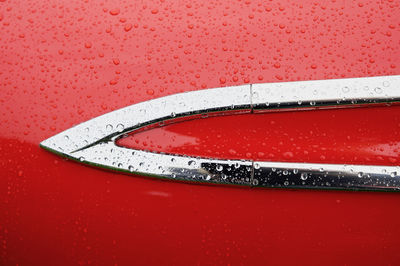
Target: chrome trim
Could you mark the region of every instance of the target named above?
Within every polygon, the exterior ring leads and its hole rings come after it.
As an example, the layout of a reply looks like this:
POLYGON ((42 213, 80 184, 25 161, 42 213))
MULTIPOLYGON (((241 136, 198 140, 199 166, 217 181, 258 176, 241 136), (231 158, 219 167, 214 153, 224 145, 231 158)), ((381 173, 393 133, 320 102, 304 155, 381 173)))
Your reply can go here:
POLYGON ((297 188, 375 190, 395 191, 400 189, 400 168, 396 166, 383 166, 295 163, 269 162, 260 162, 249 160, 228 160, 164 154, 125 148, 116 145, 116 140, 138 130, 189 119, 203 118, 208 116, 273 111, 296 110, 305 110, 323 108, 341 108, 367 106, 378 104, 389 105, 400 102, 400 76, 375 77, 257 84, 210 89, 176 94, 132 105, 100 116, 73 127, 43 141, 40 146, 59 155, 87 164, 129 173, 189 181, 210 182, 221 184, 234 184, 264 187, 280 187, 297 188))
POLYGON ((358 107, 367 104, 388 104, 400 101, 400 76, 383 76, 379 77, 338 79, 324 80, 303 81, 276 83, 254 84, 252 87, 252 100, 254 112, 262 112, 277 109, 280 111, 284 109, 288 110, 317 109, 337 108, 358 107))

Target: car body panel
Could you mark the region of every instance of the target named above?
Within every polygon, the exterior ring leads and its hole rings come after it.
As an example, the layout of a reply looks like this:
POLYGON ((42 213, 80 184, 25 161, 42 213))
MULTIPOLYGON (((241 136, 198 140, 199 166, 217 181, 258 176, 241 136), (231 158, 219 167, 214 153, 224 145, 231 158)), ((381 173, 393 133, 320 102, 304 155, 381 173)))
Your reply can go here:
MULTIPOLYGON (((39 148, 41 141, 86 120, 128 105, 180 92, 253 83, 394 75, 400 74, 400 36, 399 3, 395 1, 332 1, 320 3, 313 1, 243 1, 215 2, 193 1, 151 1, 141 2, 119 1, 4 1, 0 2, 0 140, 0 260, 4 265, 69 264, 266 264, 397 264, 399 257, 400 216, 397 212, 400 193, 349 192, 240 188, 225 186, 187 184, 137 176, 133 177, 84 166, 78 163, 64 160, 39 148)), ((400 108, 395 106, 366 109, 310 111, 237 116, 190 121, 147 131, 124 140, 124 145, 161 151, 226 158, 260 158, 273 161, 292 161, 399 165, 400 108)))

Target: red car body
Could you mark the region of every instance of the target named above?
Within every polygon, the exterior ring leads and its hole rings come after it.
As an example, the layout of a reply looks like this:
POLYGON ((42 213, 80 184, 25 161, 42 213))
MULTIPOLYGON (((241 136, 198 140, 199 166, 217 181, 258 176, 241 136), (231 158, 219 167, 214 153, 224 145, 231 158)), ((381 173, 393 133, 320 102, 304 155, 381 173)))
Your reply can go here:
MULTIPOLYGON (((88 1, 7 1, 0 0, 0 265, 54 265, 93 264, 108 265, 175 264, 180 265, 203 264, 301 264, 390 265, 399 263, 400 227, 400 195, 395 193, 269 189, 192 184, 114 173, 65 160, 38 147, 42 140, 91 118, 131 104, 179 92, 252 83, 393 75, 400 74, 400 5, 398 1, 236 1, 88 1)), ((150 130, 122 140, 122 145, 157 151, 221 158, 249 158, 273 161, 399 165, 400 107, 387 107, 278 113, 218 117, 181 123, 150 130)))

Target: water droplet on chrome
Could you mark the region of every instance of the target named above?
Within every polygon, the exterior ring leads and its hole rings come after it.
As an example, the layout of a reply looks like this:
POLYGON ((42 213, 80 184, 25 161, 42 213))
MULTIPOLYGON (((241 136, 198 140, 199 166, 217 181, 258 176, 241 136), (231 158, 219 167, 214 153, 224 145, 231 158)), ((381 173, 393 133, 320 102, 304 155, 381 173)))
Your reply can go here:
POLYGON ((122 124, 118 124, 116 127, 117 131, 120 132, 124 130, 124 125, 122 124))
POLYGON ((300 175, 301 180, 307 180, 308 176, 308 174, 306 173, 301 173, 301 177, 300 175))
POLYGON ((376 87, 374 90, 377 94, 381 94, 382 93, 382 89, 380 87, 376 87))
POLYGON ((106 127, 107 132, 108 131, 112 131, 113 127, 111 124, 107 124, 106 127))

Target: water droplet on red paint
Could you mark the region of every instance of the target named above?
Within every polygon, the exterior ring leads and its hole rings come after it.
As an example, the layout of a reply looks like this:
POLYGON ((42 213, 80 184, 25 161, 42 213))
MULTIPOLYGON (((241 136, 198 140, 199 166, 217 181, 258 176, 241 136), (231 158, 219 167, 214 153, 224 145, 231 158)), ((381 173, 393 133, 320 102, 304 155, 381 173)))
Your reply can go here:
POLYGON ((229 149, 229 153, 232 155, 236 155, 237 152, 233 149, 229 149))
POLYGON ((118 15, 120 13, 120 9, 119 8, 115 8, 115 9, 110 10, 110 14, 114 16, 118 15))
POLYGON ((279 62, 276 62, 273 66, 276 68, 280 68, 281 66, 279 62))
POLYGON ((283 154, 284 158, 289 159, 294 157, 293 153, 288 151, 289 152, 284 152, 283 154))
POLYGON ((124 30, 127 32, 131 30, 132 28, 132 24, 128 23, 130 24, 126 24, 124 27, 124 30))
POLYGON ((119 65, 120 64, 120 60, 118 58, 114 58, 113 61, 113 62, 115 65, 119 65))

